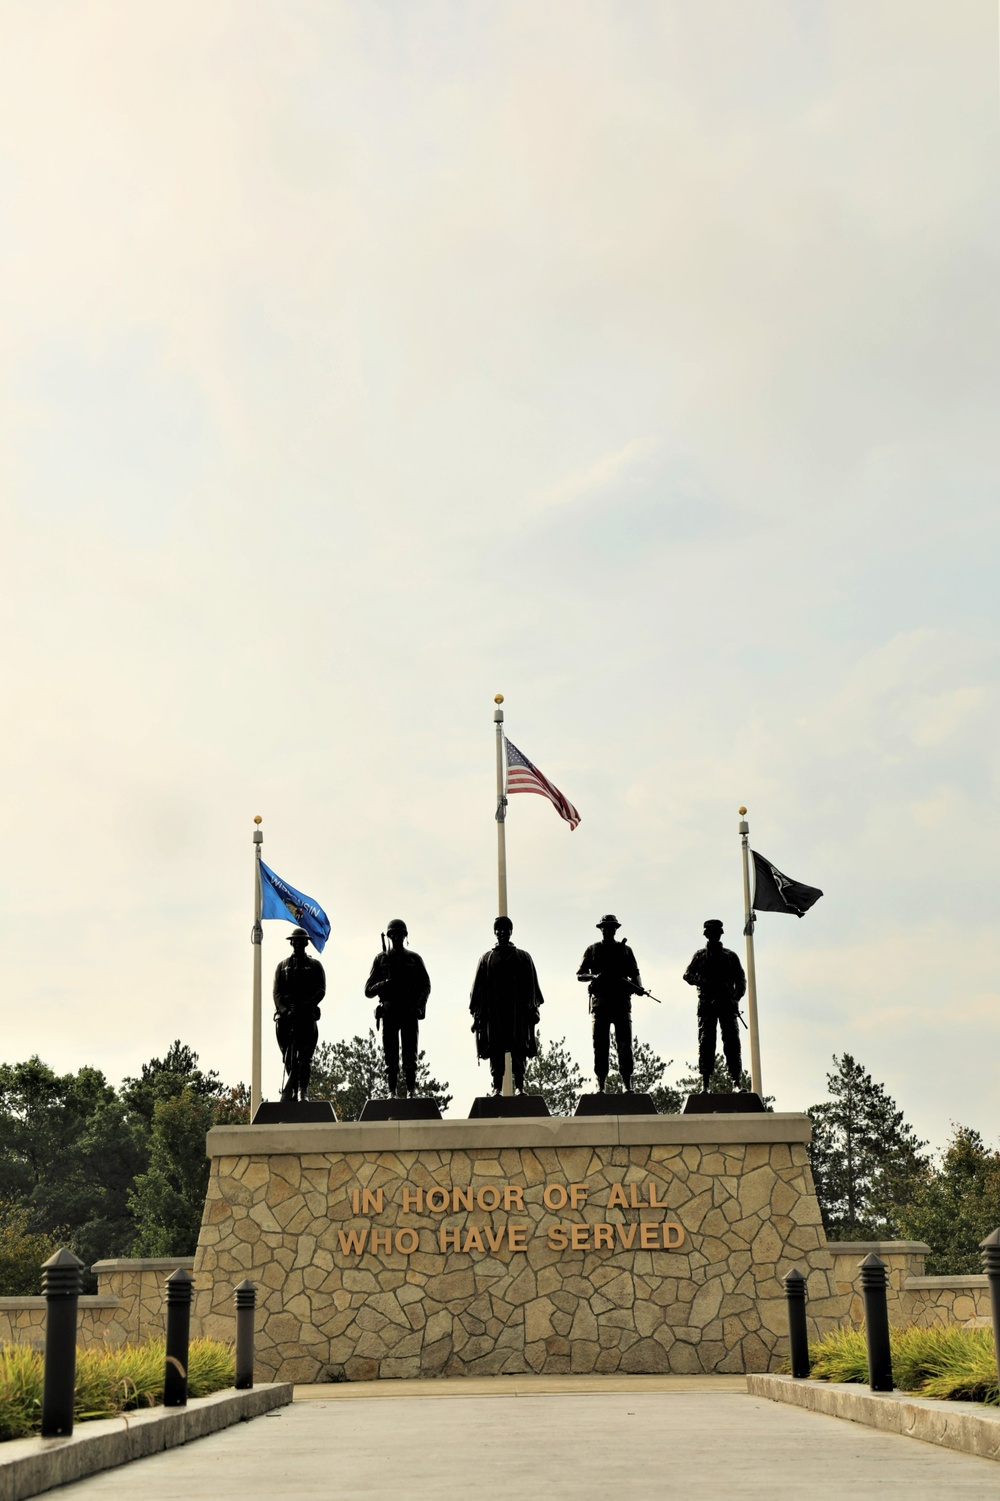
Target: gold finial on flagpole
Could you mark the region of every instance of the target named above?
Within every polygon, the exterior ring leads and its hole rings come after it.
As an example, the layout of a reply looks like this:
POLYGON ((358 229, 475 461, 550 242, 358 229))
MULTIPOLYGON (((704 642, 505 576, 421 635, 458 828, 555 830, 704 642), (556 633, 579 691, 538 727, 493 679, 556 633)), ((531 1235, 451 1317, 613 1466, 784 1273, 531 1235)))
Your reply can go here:
POLYGON ((747 808, 744 806, 740 806, 738 811, 741 816, 745 816, 747 812, 747 808))
POLYGON ((259 815, 255 815, 253 820, 255 824, 259 826, 262 822, 262 817, 259 815))
POLYGON ((504 702, 504 694, 496 694, 494 697, 494 703, 500 704, 504 702))

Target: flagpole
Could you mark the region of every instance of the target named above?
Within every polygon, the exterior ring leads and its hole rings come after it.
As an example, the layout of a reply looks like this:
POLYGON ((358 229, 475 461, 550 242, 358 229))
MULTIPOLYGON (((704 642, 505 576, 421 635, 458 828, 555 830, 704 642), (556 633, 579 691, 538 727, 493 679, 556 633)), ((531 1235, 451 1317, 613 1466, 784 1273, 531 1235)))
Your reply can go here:
POLYGON ((739 812, 742 817, 737 829, 741 837, 742 853, 746 951, 747 969, 748 1026, 751 1056, 751 1081, 753 1091, 762 1098, 761 1073, 753 929, 750 881, 749 827, 745 817, 747 809, 741 805, 739 812))
POLYGON ((262 895, 260 866, 263 835, 260 826, 262 819, 258 814, 254 819, 255 826, 253 840, 255 856, 254 865, 254 925, 252 931, 253 959, 252 1038, 251 1085, 251 1105, 250 1116, 252 1122, 261 1104, 262 1003, 261 987, 262 933, 262 895))
MULTIPOLYGON (((505 830, 506 806, 506 795, 504 771, 504 714, 501 705, 504 700, 503 694, 496 694, 495 699, 494 721, 496 728, 496 773, 497 807, 496 811, 498 868, 498 916, 508 916, 505 830)), ((509 1051, 505 1057, 505 1066, 502 1087, 503 1096, 512 1097, 514 1092, 513 1083, 512 1059, 509 1051)))

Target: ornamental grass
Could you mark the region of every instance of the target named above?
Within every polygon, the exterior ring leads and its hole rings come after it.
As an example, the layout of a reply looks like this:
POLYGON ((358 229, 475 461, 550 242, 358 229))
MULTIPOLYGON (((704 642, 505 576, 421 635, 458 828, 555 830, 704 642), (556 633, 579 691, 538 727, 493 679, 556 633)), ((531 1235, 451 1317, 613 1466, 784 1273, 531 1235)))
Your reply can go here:
MULTIPOLYGON (((162 1339, 108 1349, 86 1349, 77 1351, 75 1394, 75 1422, 112 1417, 125 1411, 162 1404, 166 1344, 162 1339)), ((40 1428, 44 1357, 29 1345, 7 1344, 0 1347, 0 1441, 29 1436, 40 1428)), ((204 1338, 190 1342, 188 1387, 189 1397, 199 1397, 232 1386, 236 1375, 233 1348, 204 1338)))
MULTIPOLYGON (((1000 1406, 997 1369, 992 1329, 941 1325, 929 1328, 909 1327, 891 1329, 890 1340, 894 1380, 897 1388, 923 1397, 980 1402, 1000 1406)), ((810 1346, 811 1378, 836 1382, 868 1383, 868 1369, 864 1330, 841 1327, 810 1346)))

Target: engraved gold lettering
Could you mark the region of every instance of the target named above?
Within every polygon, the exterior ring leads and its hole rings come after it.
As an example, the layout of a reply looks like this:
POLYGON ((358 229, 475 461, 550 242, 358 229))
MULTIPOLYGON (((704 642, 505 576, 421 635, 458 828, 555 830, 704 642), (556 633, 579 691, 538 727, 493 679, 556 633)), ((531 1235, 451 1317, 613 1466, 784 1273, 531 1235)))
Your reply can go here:
POLYGON ((574 1224, 570 1226, 570 1241, 572 1250, 589 1248, 590 1224, 574 1224))
POLYGON ((467 1253, 472 1250, 484 1251, 484 1247, 479 1229, 474 1226, 467 1228, 463 1247, 463 1251, 467 1253))
POLYGON ((405 1255, 411 1254, 418 1249, 419 1239, 417 1230, 412 1227, 405 1227, 396 1231, 395 1236, 395 1250, 405 1255))
POLYGON ((586 1203, 588 1188, 586 1183, 574 1183, 569 1185, 570 1207, 576 1209, 582 1207, 586 1203))
POLYGON ((676 1249, 685 1242, 685 1229, 677 1222, 664 1221, 662 1225, 662 1243, 665 1248, 676 1249))
POLYGON ((409 1184, 404 1184, 402 1192, 402 1208, 404 1213, 410 1212, 414 1210, 418 1213, 423 1213, 423 1191, 422 1187, 410 1188, 409 1184))
POLYGON ((452 1197, 452 1209, 456 1212, 460 1209, 471 1211, 473 1207, 473 1192, 471 1185, 466 1187, 453 1186, 452 1197))
POLYGON ((364 1188, 362 1192, 362 1213, 372 1213, 381 1214, 383 1210, 383 1188, 372 1191, 364 1188))
POLYGON ((342 1252, 346 1254, 360 1254, 364 1249, 370 1227, 366 1226, 360 1230, 354 1229, 338 1232, 342 1252))
POLYGON ((506 1233, 506 1227, 502 1225, 495 1231, 488 1227, 484 1227, 484 1232, 490 1250, 495 1252, 501 1249, 506 1233))
POLYGON ((568 1201, 568 1194, 564 1185, 557 1183, 546 1185, 543 1191, 543 1202, 546 1208, 553 1210, 558 1210, 564 1208, 568 1201))
POLYGON ((643 1223, 640 1227, 640 1245, 642 1249, 658 1249, 660 1244, 659 1226, 654 1223, 643 1223))
POLYGON ((614 1244, 614 1230, 612 1225, 604 1223, 594 1225, 594 1243, 595 1249, 602 1248, 612 1249, 614 1244))
POLYGON ((642 1202, 639 1197, 638 1192, 638 1185, 633 1182, 630 1186, 630 1207, 635 1208, 643 1207, 642 1202))
POLYGON ((528 1248, 526 1238, 529 1226, 521 1224, 508 1224, 508 1247, 510 1251, 526 1252, 528 1248))
POLYGON ((624 1192, 624 1186, 620 1183, 614 1183, 611 1188, 607 1206, 608 1208, 615 1207, 628 1208, 628 1202, 624 1192))
POLYGON ((618 1224, 616 1228, 620 1244, 627 1250, 632 1248, 639 1226, 635 1223, 628 1225, 618 1224))
POLYGON ((439 1233, 439 1245, 442 1252, 449 1250, 460 1251, 460 1231, 458 1228, 450 1229, 441 1226, 439 1233))
POLYGON ((433 1186, 426 1191, 425 1201, 427 1210, 433 1213, 441 1213, 450 1209, 451 1201, 451 1195, 445 1187, 433 1186))
POLYGON ((479 1189, 476 1196, 477 1206, 480 1210, 491 1211, 497 1209, 501 1202, 501 1191, 496 1185, 487 1184, 479 1189))
POLYGON ((667 1199, 658 1199, 656 1194, 657 1184, 652 1179, 649 1183, 649 1204, 651 1208, 660 1208, 667 1207, 667 1199))
POLYGON ((389 1253, 392 1249, 392 1231, 388 1229, 382 1232, 372 1226, 369 1236, 369 1253, 378 1254, 380 1250, 389 1253))
POLYGON ((563 1250, 568 1247, 567 1227, 561 1224, 553 1224, 548 1227, 547 1234, 548 1244, 551 1249, 563 1250))
POLYGON ((516 1209, 520 1211, 524 1211, 523 1195, 523 1191, 521 1187, 516 1185, 505 1185, 504 1190, 504 1209, 508 1211, 512 1209, 516 1209))
POLYGON ((354 1188, 352 1195, 352 1211, 355 1216, 360 1213, 360 1189, 354 1188))

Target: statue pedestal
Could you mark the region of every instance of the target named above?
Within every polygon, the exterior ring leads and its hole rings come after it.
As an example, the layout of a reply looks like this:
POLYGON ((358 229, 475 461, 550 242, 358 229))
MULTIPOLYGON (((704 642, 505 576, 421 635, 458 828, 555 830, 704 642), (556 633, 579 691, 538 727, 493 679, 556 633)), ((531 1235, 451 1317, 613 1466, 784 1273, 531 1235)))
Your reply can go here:
POLYGON ((468 1119, 499 1118, 547 1117, 550 1113, 543 1097, 523 1095, 507 1096, 490 1095, 475 1098, 468 1119))
POLYGON ((592 1093, 581 1096, 576 1107, 575 1116, 617 1116, 654 1115, 658 1113, 652 1099, 648 1094, 630 1093, 592 1093))
POLYGON ((374 1121, 407 1120, 438 1120, 442 1119, 439 1107, 432 1098, 402 1098, 368 1099, 358 1119, 363 1122, 374 1121))
POLYGON ((337 1118, 332 1105, 325 1101, 262 1101, 253 1119, 252 1125, 293 1125, 313 1123, 335 1123, 337 1118))
POLYGON ((759 1094, 748 1093, 703 1093, 688 1096, 683 1109, 683 1115, 736 1114, 758 1114, 766 1111, 759 1094))

